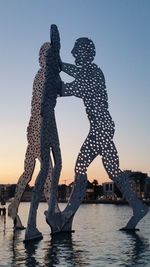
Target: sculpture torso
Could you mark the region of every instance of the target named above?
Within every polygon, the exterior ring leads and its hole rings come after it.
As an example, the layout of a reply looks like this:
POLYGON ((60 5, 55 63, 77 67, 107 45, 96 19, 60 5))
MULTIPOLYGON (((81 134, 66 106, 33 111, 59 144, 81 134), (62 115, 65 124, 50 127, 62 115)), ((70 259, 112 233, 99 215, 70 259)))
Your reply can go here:
POLYGON ((103 73, 100 68, 99 68, 94 64, 90 63, 92 64, 87 64, 81 67, 77 67, 76 66, 74 75, 75 79, 72 83, 69 83, 65 84, 65 90, 64 94, 67 95, 73 95, 83 99, 83 101, 85 106, 88 118, 90 122, 90 124, 91 130, 96 131, 103 133, 104 132, 109 134, 109 136, 113 137, 114 131, 114 123, 108 110, 108 98, 105 83, 105 79, 103 73))

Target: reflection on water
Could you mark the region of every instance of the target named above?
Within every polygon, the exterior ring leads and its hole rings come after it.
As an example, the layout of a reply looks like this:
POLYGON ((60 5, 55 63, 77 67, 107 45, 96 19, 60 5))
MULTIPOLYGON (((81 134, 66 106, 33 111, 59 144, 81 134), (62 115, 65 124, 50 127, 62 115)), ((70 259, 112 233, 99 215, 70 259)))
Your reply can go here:
POLYGON ((49 241, 45 241, 42 247, 41 246, 43 257, 39 257, 38 253, 42 254, 41 253, 40 249, 40 245, 41 241, 26 243, 28 244, 24 244, 24 252, 22 249, 22 244, 20 247, 20 243, 16 238, 12 240, 12 248, 13 254, 11 266, 21 266, 22 263, 24 265, 22 266, 32 267, 43 266, 47 267, 62 266, 74 267, 78 266, 88 266, 88 262, 85 262, 85 256, 83 251, 77 246, 76 242, 72 242, 72 235, 70 234, 62 234, 61 236, 57 235, 50 240, 49 241))
MULTIPOLYGON (((117 207, 109 205, 82 205, 77 214, 74 223, 75 233, 71 234, 56 235, 51 237, 49 228, 45 223, 40 214, 39 222, 38 220, 39 229, 43 232, 44 238, 37 242, 31 242, 28 244, 24 244, 23 242, 25 231, 19 231, 13 232, 11 221, 9 218, 6 218, 6 223, 4 223, 4 218, 0 216, 0 266, 15 267, 25 266, 28 267, 55 267, 59 266, 64 267, 78 267, 82 266, 103 267, 107 266, 122 267, 139 266, 143 267, 150 266, 150 234, 149 229, 150 225, 149 221, 150 218, 149 213, 145 220, 140 224, 141 231, 137 233, 129 233, 118 231, 119 227, 123 225, 124 218, 123 218, 122 214, 130 214, 129 207, 117 207)), ((44 208, 45 207, 41 205, 41 215, 44 208)))
POLYGON ((32 243, 34 242, 29 243, 31 244, 25 245, 25 266, 30 267, 34 267, 39 266, 39 262, 36 259, 37 250, 38 246, 38 242, 32 243))
POLYGON ((120 266, 145 266, 146 262, 148 262, 145 257, 145 253, 149 248, 149 244, 147 239, 145 238, 140 237, 137 233, 123 233, 126 234, 129 241, 129 246, 127 250, 126 251, 126 262, 125 260, 124 264, 120 264, 120 266))
POLYGON ((79 266, 84 266, 89 264, 85 262, 84 256, 84 252, 78 248, 76 242, 73 242, 71 234, 64 234, 62 235, 53 237, 50 243, 47 247, 46 254, 45 252, 44 265, 48 267, 49 265, 54 266, 79 266))
POLYGON ((6 215, 2 215, 4 216, 0 216, 0 231, 3 232, 4 236, 5 235, 6 227, 6 215))

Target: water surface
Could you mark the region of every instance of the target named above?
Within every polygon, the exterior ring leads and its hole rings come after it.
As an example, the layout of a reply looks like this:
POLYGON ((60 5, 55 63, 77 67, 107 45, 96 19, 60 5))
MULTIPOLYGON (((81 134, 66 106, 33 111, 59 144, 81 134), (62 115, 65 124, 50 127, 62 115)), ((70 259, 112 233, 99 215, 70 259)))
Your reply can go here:
MULTIPOLYGON (((44 239, 36 243, 31 243, 27 245, 23 243, 25 231, 21 231, 13 232, 13 226, 11 218, 6 217, 6 224, 4 224, 4 217, 0 215, 0 267, 16 267, 20 266, 35 267, 53 267, 57 266, 64 267, 78 267, 82 266, 103 267, 112 266, 116 267, 145 266, 150 267, 150 212, 139 224, 140 231, 133 234, 125 233, 118 230, 125 225, 128 219, 131 215, 131 209, 127 206, 122 206, 107 204, 85 204, 81 205, 74 219, 73 228, 76 232, 71 235, 65 235, 51 239, 50 228, 46 223, 43 213, 47 208, 47 203, 41 203, 39 207, 38 216, 38 228, 43 234, 44 239)), ((23 223, 26 225, 29 207, 29 203, 21 203, 19 213, 23 223)), ((63 208, 65 204, 61 204, 61 208, 63 208)))

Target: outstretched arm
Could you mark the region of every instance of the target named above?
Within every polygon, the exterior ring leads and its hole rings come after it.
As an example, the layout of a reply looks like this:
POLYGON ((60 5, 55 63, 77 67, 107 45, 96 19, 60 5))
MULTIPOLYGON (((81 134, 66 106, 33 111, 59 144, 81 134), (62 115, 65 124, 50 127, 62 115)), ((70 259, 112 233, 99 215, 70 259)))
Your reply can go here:
POLYGON ((79 71, 78 67, 75 66, 75 65, 67 63, 62 63, 61 68, 62 71, 75 78, 75 80, 73 82, 69 83, 62 83, 62 96, 71 96, 82 97, 81 92, 80 83, 78 81, 78 77, 79 71))
POLYGON ((81 98, 82 98, 82 92, 79 85, 77 81, 76 80, 70 83, 64 83, 63 81, 62 86, 62 96, 75 96, 81 98))
POLYGON ((58 54, 59 53, 60 47, 60 38, 58 29, 56 25, 54 24, 51 25, 50 34, 50 41, 52 46, 56 51, 57 49, 58 54))
POLYGON ((62 62, 62 63, 61 67, 62 71, 75 78, 76 78, 77 72, 78 72, 78 68, 74 65, 73 64, 65 63, 62 62))

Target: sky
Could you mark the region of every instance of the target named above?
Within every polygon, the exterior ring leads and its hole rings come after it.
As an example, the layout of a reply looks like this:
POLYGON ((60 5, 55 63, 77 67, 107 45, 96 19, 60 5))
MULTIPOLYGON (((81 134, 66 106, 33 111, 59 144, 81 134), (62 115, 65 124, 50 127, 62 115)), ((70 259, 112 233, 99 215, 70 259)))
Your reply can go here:
MULTIPOLYGON (((150 111, 150 33, 149 29, 150 21, 150 0, 61 0, 25 0, 0 0, 0 7, 0 124, 0 183, 16 183, 23 171, 25 154, 27 145, 26 130, 30 118, 32 87, 34 78, 39 68, 38 57, 39 49, 43 43, 49 41, 49 30, 51 24, 57 24, 61 39, 61 57, 63 62, 75 63, 71 53, 75 40, 80 37, 88 37, 92 39, 96 47, 95 63, 101 68, 105 76, 109 102, 110 113, 115 123, 115 130, 114 141, 120 158, 120 168, 124 170, 141 171, 147 173, 150 177, 150 121, 149 117, 150 111)), ((76 158, 89 130, 89 124, 82 100, 74 97, 58 98, 56 109, 56 117, 59 134, 63 165, 60 182, 69 184, 74 178, 74 169, 76 158)), ((101 183, 110 180, 103 166, 99 155, 92 163, 88 170, 88 179, 92 182, 95 178, 101 183)), ((38 161, 36 167, 31 184, 33 184, 40 167, 38 161)), ((70 81, 69 77, 62 75, 62 79, 66 82, 70 81)))

